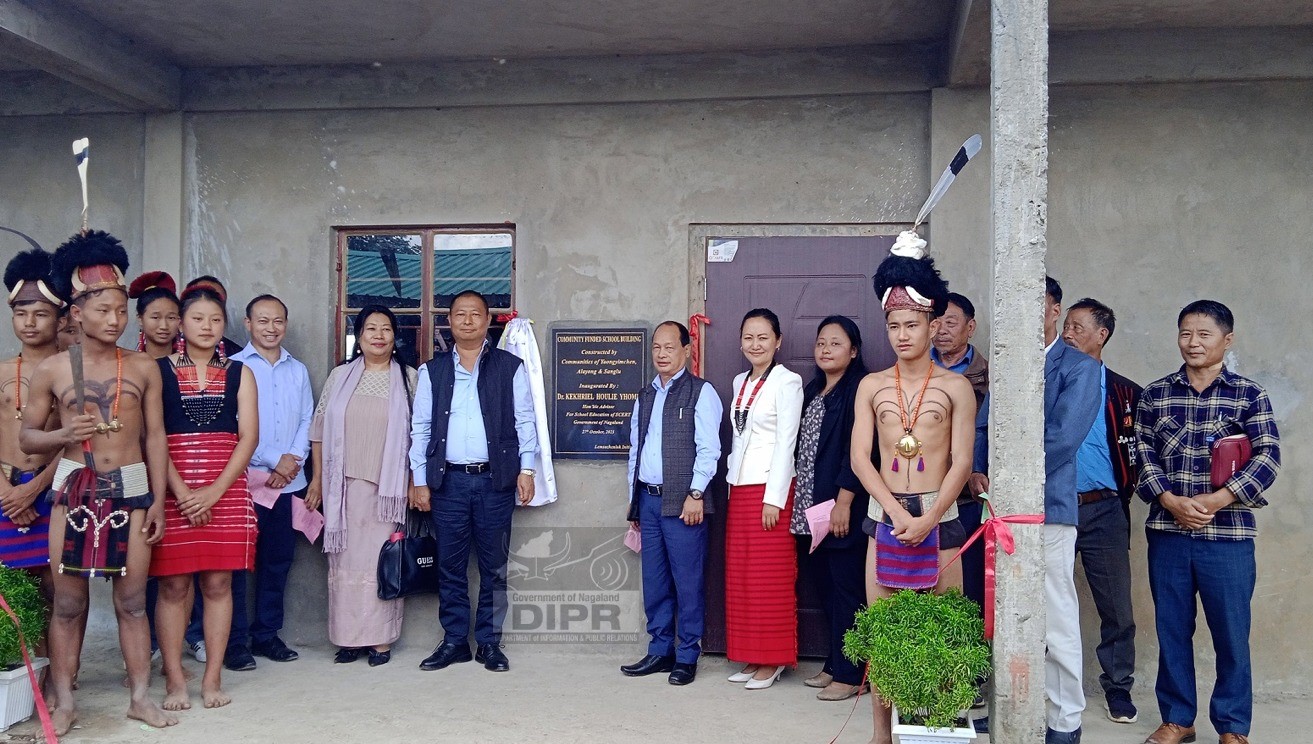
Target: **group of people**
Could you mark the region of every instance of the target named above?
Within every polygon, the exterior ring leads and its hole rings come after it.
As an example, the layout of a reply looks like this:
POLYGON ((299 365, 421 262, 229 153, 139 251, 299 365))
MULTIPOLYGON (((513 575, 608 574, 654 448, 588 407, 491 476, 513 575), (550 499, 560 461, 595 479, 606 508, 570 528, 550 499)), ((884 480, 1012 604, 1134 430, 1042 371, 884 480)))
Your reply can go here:
MULTIPOLYGON (((861 330, 847 316, 828 316, 817 326, 813 377, 807 382, 774 360, 783 340, 778 317, 768 309, 751 309, 740 324, 740 346, 749 368, 732 382, 725 553, 726 656, 745 665, 728 679, 751 690, 768 688, 798 661, 796 588, 800 579, 816 587, 829 623, 829 652, 821 672, 803 681, 823 700, 848 700, 866 686, 860 666, 842 654, 842 637, 863 605, 901 589, 943 591, 956 587, 984 606, 984 544, 960 549, 982 522, 983 501, 989 498, 989 377, 986 356, 970 343, 976 327, 974 305, 961 294, 951 293, 914 232, 905 232, 876 272, 874 283, 886 314, 885 331, 897 359, 891 368, 869 373, 863 363, 861 330), (828 511, 828 533, 813 552, 809 509, 828 511)), ((1176 321, 1183 367, 1144 388, 1106 368, 1101 356, 1117 325, 1114 311, 1096 299, 1084 298, 1062 313, 1062 286, 1046 277, 1045 362, 1046 743, 1078 744, 1085 702, 1074 560, 1079 553, 1101 623, 1097 651, 1108 718, 1126 724, 1139 718, 1132 698, 1135 625, 1131 601, 1130 500, 1136 495, 1148 503, 1149 579, 1160 647, 1156 692, 1162 723, 1144 744, 1193 742, 1197 712, 1193 641, 1196 596, 1202 603, 1217 654, 1216 682, 1209 714, 1223 744, 1246 743, 1253 711, 1248 639, 1253 588, 1255 515, 1279 470, 1279 438, 1270 402, 1262 387, 1226 368, 1225 356, 1233 341, 1234 319, 1226 305, 1208 299, 1187 304, 1176 321), (1214 443, 1239 435, 1250 444, 1251 456, 1213 479, 1214 443)), ((646 656, 620 670, 630 677, 664 672, 675 686, 694 681, 704 628, 706 517, 716 506, 704 493, 718 473, 723 406, 710 384, 685 368, 691 352, 689 331, 678 321, 664 321, 652 336, 653 381, 641 390, 632 412, 629 519, 641 533, 644 602, 650 639, 646 656)), ((889 708, 873 690, 875 744, 892 742, 889 708)))
MULTIPOLYGON (((15 415, 0 417, 0 562, 41 574, 52 605, 49 688, 56 731, 70 729, 91 577, 110 577, 131 698, 128 716, 162 728, 191 704, 181 654, 209 650, 200 687, 205 707, 226 705, 220 670, 254 668, 253 653, 284 663, 298 657, 281 639, 283 595, 294 551, 293 498, 324 512, 329 628, 338 663, 386 664, 402 627, 403 601, 378 598, 378 548, 414 510, 430 515, 437 538, 442 643, 419 666, 430 671, 475 659, 493 672, 510 669, 500 642, 506 611, 507 554, 514 506, 532 501, 538 440, 529 376, 519 357, 488 344, 489 303, 474 290, 456 294, 449 313, 454 345, 416 370, 397 360, 397 318, 384 306, 365 307, 355 317, 353 359, 332 370, 316 405, 306 367, 283 348, 289 309, 271 294, 246 304, 247 346, 226 339, 228 295, 217 277, 198 277, 178 292, 170 275, 152 271, 127 284, 128 256, 115 237, 85 230, 50 255, 36 248, 11 260, 4 277, 21 353, 0 365, 0 399, 15 415), (148 697, 153 623, 167 683, 162 707, 148 697), (136 352, 119 346, 133 297, 141 330, 136 352), (477 609, 472 619, 467 572, 472 550, 481 573, 477 609), (252 572, 256 617, 246 623, 246 572, 252 572)), ((949 290, 914 231, 903 233, 874 276, 895 365, 872 373, 862 362, 862 330, 847 316, 827 316, 816 329, 813 376, 807 381, 775 360, 784 339, 777 314, 760 307, 743 316, 739 342, 746 365, 730 389, 725 560, 727 656, 744 666, 728 678, 750 690, 769 689, 798 659, 796 586, 800 578, 816 587, 829 622, 829 652, 822 671, 804 681, 823 700, 847 700, 867 688, 860 665, 842 654, 842 637, 863 605, 900 589, 944 591, 955 586, 984 603, 982 549, 959 550, 979 524, 988 493, 989 379, 986 356, 970 344, 976 316, 970 300, 949 290), (812 529, 822 521, 828 532, 814 551, 812 529)), ((1062 312, 1062 289, 1050 277, 1045 308, 1045 510, 1048 742, 1078 742, 1085 705, 1073 560, 1080 553, 1102 626, 1097 651, 1109 718, 1136 721, 1128 505, 1135 494, 1148 503, 1149 576, 1161 649, 1156 690, 1163 723, 1146 744, 1192 741, 1196 714, 1192 635, 1199 596, 1217 649, 1217 680, 1209 715, 1224 744, 1245 743, 1252 711, 1248 640, 1250 598, 1254 588, 1254 516, 1279 469, 1279 438, 1263 388, 1224 366, 1235 322, 1226 306, 1208 299, 1189 304, 1177 319, 1182 368, 1142 389, 1101 363, 1116 326, 1112 309, 1086 298, 1062 312), (1253 453, 1218 481, 1210 477, 1214 443, 1240 434, 1253 453)), ((720 473, 723 403, 711 385, 687 370, 691 334, 680 322, 665 321, 652 334, 653 379, 635 398, 628 466, 629 520, 639 532, 649 652, 620 670, 631 677, 662 673, 676 686, 694 682, 703 637, 709 484, 720 473)), ((873 689, 875 742, 891 742, 889 710, 873 689)))
POLYGON ((0 455, 6 480, 0 490, 0 563, 38 574, 51 605, 47 689, 56 733, 69 731, 78 715, 74 697, 89 603, 88 578, 110 578, 130 696, 128 716, 155 727, 172 726, 191 704, 182 658, 185 648, 205 664, 200 690, 207 709, 231 702, 221 684, 221 669, 253 669, 255 654, 284 663, 299 656, 281 640, 284 592, 295 549, 292 499, 324 514, 323 548, 328 556, 329 635, 339 664, 367 657, 371 666, 385 664, 401 631, 403 600, 378 598, 378 550, 412 510, 430 513, 439 540, 440 616, 446 637, 420 667, 429 671, 475 658, 492 672, 510 669, 499 640, 506 611, 507 552, 513 507, 533 500, 537 434, 526 373, 519 357, 487 344, 491 316, 486 298, 473 290, 458 294, 451 307, 454 348, 417 370, 397 360, 397 318, 384 306, 368 306, 356 315, 353 359, 333 369, 316 405, 306 367, 283 348, 289 309, 275 295, 259 295, 246 304, 245 325, 251 342, 240 348, 226 337, 228 292, 215 276, 194 278, 179 294, 173 277, 155 270, 127 283, 128 257, 118 239, 101 231, 83 231, 49 254, 35 247, 10 261, 4 279, 21 352, 1 365, 0 397, 15 415, 0 417, 0 455), (467 570, 472 547, 481 572, 472 652, 467 570), (153 646, 160 655, 167 687, 162 705, 148 695, 153 646), (118 345, 128 323, 129 299, 135 299, 140 334, 135 352, 118 345), (247 574, 254 594, 255 616, 247 623, 247 574))

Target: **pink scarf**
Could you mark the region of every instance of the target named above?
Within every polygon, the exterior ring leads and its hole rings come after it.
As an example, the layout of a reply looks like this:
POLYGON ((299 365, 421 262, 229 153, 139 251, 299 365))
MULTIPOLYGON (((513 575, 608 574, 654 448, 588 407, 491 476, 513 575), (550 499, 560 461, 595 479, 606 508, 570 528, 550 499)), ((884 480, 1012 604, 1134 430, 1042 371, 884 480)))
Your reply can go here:
MULTIPOLYGON (((345 504, 346 488, 344 470, 340 465, 345 455, 346 409, 364 371, 364 361, 362 356, 348 364, 347 372, 329 392, 324 417, 324 433, 326 484, 322 495, 325 520, 324 552, 339 553, 346 549, 345 504)), ((377 514, 380 523, 403 523, 408 500, 410 428, 410 407, 401 365, 392 360, 390 367, 388 406, 388 427, 383 447, 383 455, 378 487, 379 494, 377 514)))

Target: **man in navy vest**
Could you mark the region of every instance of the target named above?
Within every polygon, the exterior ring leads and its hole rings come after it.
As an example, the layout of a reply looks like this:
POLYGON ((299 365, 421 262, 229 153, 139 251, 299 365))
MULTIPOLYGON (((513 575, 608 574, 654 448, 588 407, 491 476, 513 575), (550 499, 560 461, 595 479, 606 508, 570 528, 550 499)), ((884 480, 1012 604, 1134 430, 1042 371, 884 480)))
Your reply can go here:
POLYGON ((651 639, 646 657, 620 669, 627 677, 669 672, 668 683, 683 686, 694 680, 704 626, 704 562, 707 551, 707 526, 703 515, 713 512, 713 504, 702 497, 716 470, 720 454, 719 430, 723 411, 722 404, 709 383, 684 369, 690 350, 689 329, 674 320, 659 324, 653 336, 652 355, 657 377, 638 394, 632 417, 628 469, 630 492, 629 520, 641 529, 644 602, 651 639), (676 626, 680 639, 676 648, 676 626))
POLYGON ((440 621, 446 634, 441 644, 419 666, 427 672, 474 659, 492 671, 509 671, 509 661, 500 649, 501 629, 507 610, 507 564, 512 515, 517 496, 521 505, 531 502, 534 490, 533 464, 539 448, 528 374, 519 357, 491 346, 486 336, 492 317, 485 297, 470 289, 455 295, 448 318, 455 343, 450 353, 440 353, 419 370, 412 420, 412 442, 409 454, 414 484, 410 504, 423 511, 431 511, 438 544, 440 621), (472 545, 479 565, 480 585, 474 632, 477 651, 472 657, 468 641, 471 625, 467 570, 472 545))

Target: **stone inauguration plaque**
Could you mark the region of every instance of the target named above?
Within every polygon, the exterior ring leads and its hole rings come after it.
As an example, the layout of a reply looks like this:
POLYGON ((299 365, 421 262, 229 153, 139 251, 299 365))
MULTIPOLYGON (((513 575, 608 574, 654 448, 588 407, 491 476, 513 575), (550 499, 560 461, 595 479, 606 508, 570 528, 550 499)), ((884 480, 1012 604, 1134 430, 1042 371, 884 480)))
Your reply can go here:
POLYGON ((629 423, 637 393, 645 381, 648 332, 645 328, 559 328, 552 328, 554 375, 553 456, 559 458, 588 459, 626 458, 629 450, 629 423))

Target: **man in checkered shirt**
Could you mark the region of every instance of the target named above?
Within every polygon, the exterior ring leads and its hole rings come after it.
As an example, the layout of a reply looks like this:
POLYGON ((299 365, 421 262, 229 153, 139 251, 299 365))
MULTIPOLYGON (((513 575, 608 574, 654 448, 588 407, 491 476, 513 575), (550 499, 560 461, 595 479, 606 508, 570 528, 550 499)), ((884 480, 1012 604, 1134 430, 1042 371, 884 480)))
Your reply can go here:
POLYGON ((1231 311, 1218 301, 1201 300, 1184 307, 1178 318, 1178 345, 1185 363, 1178 371, 1147 386, 1141 396, 1135 424, 1136 448, 1142 463, 1136 493, 1151 506, 1146 526, 1150 585, 1155 607, 1160 649, 1156 692, 1163 723, 1145 744, 1172 744, 1195 741, 1196 691, 1193 642, 1197 596, 1202 604, 1216 653, 1216 682, 1208 715, 1223 744, 1246 744, 1252 716, 1252 679, 1249 648, 1250 606, 1256 579, 1254 548, 1256 525, 1253 510, 1267 505, 1263 494, 1274 483, 1280 463, 1279 438, 1270 401, 1262 386, 1225 368, 1223 357, 1232 344, 1234 321, 1231 311), (1217 439, 1236 434, 1248 436, 1253 457, 1218 489, 1211 486, 1211 446, 1217 439))

